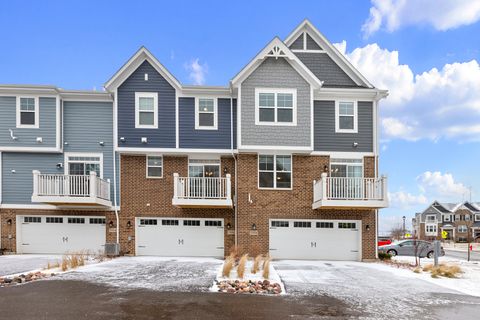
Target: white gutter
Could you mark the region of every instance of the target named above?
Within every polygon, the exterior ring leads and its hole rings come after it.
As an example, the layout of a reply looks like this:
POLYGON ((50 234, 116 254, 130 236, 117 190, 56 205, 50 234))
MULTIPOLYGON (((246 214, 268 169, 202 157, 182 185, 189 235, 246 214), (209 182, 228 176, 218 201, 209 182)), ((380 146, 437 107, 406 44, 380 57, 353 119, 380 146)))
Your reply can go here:
MULTIPOLYGON (((120 225, 118 209, 117 202, 117 182, 116 159, 116 151, 114 145, 115 147, 117 139, 116 128, 116 121, 117 121, 116 117, 117 95, 115 94, 113 98, 114 99, 113 108, 113 127, 113 137, 115 140, 112 145, 113 145, 112 151, 113 153, 113 175, 114 205, 114 209, 116 221, 116 242, 120 251, 119 235, 120 229, 120 225)), ((117 92, 115 89, 115 93, 117 92)))

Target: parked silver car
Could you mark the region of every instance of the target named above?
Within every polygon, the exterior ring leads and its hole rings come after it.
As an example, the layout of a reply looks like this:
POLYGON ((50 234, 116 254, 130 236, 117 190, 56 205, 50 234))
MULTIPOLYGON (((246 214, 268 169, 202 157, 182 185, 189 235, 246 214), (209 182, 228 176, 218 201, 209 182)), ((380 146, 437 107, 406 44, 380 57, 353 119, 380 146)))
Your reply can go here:
MULTIPOLYGON (((379 246, 378 249, 379 252, 387 253, 393 256, 399 255, 400 256, 417 256, 423 258, 425 257, 430 258, 434 258, 434 247, 433 243, 425 241, 419 240, 401 240, 388 245, 379 246)), ((440 254, 441 256, 446 255, 442 246, 440 254)))

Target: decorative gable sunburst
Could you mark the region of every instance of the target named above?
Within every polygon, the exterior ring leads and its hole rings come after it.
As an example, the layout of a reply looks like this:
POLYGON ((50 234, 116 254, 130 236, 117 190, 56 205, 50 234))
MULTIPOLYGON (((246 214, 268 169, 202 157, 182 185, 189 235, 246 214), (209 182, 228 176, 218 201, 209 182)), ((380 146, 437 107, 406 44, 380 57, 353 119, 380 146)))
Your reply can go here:
POLYGON ((279 47, 278 46, 274 46, 272 49, 266 56, 271 57, 273 57, 277 59, 281 57, 287 57, 287 56, 283 50, 279 47))

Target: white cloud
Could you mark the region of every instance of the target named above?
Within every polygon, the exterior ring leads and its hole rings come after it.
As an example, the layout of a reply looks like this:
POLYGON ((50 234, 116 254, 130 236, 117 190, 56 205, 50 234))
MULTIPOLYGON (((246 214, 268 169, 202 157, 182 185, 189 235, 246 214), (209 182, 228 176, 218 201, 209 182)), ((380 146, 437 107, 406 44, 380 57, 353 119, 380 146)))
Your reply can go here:
POLYGON ((462 63, 458 62, 444 65, 441 69, 433 68, 416 76, 408 65, 400 64, 398 51, 391 51, 381 48, 376 44, 369 44, 364 47, 355 49, 351 52, 346 52, 346 43, 335 44, 362 74, 373 83, 376 87, 389 90, 389 96, 380 103, 380 114, 382 118, 382 127, 384 136, 387 140, 397 138, 412 141, 423 139, 428 139, 436 141, 442 138, 452 138, 461 141, 480 141, 480 64, 475 60, 462 63))
POLYGON ((186 70, 189 71, 189 77, 192 82, 196 85, 201 85, 205 83, 205 79, 206 75, 208 72, 208 66, 206 63, 202 64, 199 62, 199 58, 197 58, 184 65, 186 70))
POLYGON ((474 23, 480 20, 480 0, 371 0, 372 6, 370 9, 370 15, 362 27, 362 30, 365 36, 369 36, 382 28, 386 29, 389 33, 406 26, 413 25, 427 25, 431 26, 437 30, 443 31, 474 23))
POLYGON ((455 181, 453 175, 448 173, 443 174, 437 171, 433 172, 427 171, 417 177, 417 181, 419 185, 420 190, 424 193, 435 197, 435 199, 440 199, 440 201, 446 201, 443 199, 449 199, 456 201, 460 201, 464 199, 470 190, 464 184, 455 181))
POLYGON ((428 201, 424 194, 415 195, 404 191, 396 191, 398 192, 388 193, 390 205, 391 208, 395 208, 408 209, 419 205, 426 204, 428 201))

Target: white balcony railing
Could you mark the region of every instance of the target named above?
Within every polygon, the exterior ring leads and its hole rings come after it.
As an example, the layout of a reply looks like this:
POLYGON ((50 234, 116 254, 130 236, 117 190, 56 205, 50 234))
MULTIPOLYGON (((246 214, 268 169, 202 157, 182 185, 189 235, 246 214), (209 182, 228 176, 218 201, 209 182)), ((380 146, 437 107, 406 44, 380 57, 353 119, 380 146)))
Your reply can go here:
POLYGON ((326 173, 322 173, 322 178, 318 181, 314 181, 313 208, 328 207, 361 207, 380 208, 388 206, 387 187, 387 178, 383 176, 379 178, 357 178, 335 177, 328 177, 326 173))
POLYGON ((174 195, 172 200, 172 204, 178 206, 194 207, 197 206, 211 206, 232 207, 231 181, 231 175, 227 173, 226 177, 180 177, 178 173, 174 173, 174 195))
POLYGON ((110 195, 110 181, 97 177, 96 172, 92 172, 88 175, 73 175, 51 174, 43 174, 35 170, 33 173, 33 188, 32 201, 56 204, 89 204, 111 206, 110 195))

